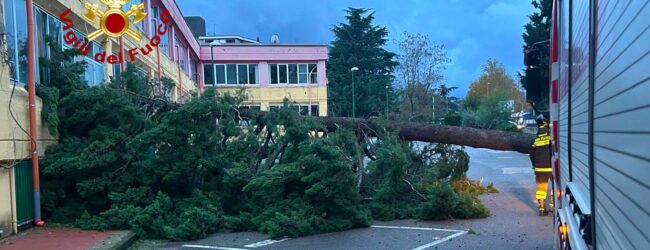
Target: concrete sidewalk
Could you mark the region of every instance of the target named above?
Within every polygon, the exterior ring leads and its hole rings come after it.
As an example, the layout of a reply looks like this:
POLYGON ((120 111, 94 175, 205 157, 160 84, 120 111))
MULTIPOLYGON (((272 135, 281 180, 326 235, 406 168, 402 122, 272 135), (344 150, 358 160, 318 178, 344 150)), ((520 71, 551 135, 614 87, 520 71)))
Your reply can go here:
POLYGON ((33 228, 20 233, 0 241, 0 250, 38 250, 42 249, 55 250, 74 250, 97 249, 125 249, 131 245, 135 239, 135 234, 129 231, 87 231, 74 228, 52 227, 46 227, 42 228, 33 228))

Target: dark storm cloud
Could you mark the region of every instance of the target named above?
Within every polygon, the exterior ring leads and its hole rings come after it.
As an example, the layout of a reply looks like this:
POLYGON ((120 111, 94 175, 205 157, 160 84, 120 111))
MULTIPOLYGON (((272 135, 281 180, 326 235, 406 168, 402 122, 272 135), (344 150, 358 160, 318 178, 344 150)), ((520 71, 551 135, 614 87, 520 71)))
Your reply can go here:
POLYGON ((386 48, 392 51, 397 51, 393 42, 404 31, 427 34, 433 41, 445 45, 452 60, 445 74, 447 83, 461 88, 454 95, 464 96, 471 81, 480 74, 482 64, 489 58, 495 58, 505 65, 509 74, 514 75, 523 67, 521 33, 528 16, 533 10, 529 0, 509 0, 497 1, 475 0, 400 0, 396 1, 360 0, 332 0, 328 1, 290 0, 218 0, 176 0, 185 15, 200 15, 206 19, 208 33, 219 34, 235 34, 254 39, 259 37, 262 42, 268 43, 271 35, 277 32, 282 43, 305 43, 328 44, 334 39, 331 30, 332 25, 343 22, 344 10, 347 6, 371 8, 375 11, 376 23, 388 27, 391 42, 386 48))

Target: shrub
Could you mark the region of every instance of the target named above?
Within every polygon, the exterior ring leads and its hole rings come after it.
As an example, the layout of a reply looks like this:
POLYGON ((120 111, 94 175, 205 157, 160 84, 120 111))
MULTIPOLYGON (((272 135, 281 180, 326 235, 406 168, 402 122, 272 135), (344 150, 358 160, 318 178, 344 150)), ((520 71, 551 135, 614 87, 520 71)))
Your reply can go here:
POLYGON ((437 182, 429 188, 426 196, 427 200, 420 205, 420 219, 427 220, 442 220, 450 218, 452 214, 456 209, 458 205, 457 195, 447 182, 437 182))

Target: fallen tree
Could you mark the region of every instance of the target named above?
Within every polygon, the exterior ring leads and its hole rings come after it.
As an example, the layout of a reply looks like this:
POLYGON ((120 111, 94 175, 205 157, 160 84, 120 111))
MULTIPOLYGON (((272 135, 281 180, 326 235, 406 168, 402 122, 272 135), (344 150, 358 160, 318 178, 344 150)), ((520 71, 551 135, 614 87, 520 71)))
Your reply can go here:
MULTIPOLYGON (((482 147, 486 145, 439 138, 450 134, 437 128, 438 134, 414 130, 403 124, 386 122, 378 119, 316 118, 301 117, 289 105, 276 111, 245 114, 239 107, 245 100, 244 94, 216 96, 214 92, 206 91, 203 96, 192 98, 182 105, 172 103, 164 94, 174 85, 166 83, 164 92, 153 94, 151 82, 141 78, 130 64, 119 78, 100 86, 87 87, 77 72, 86 64, 72 60, 72 55, 65 54, 44 65, 56 65, 51 78, 58 81, 37 85, 37 92, 50 108, 41 115, 59 135, 59 143, 48 148, 41 161, 43 217, 54 222, 67 223, 86 229, 129 229, 143 238, 179 240, 194 240, 221 230, 264 232, 274 238, 295 237, 370 226, 372 219, 411 219, 486 218, 490 213, 480 202, 477 192, 454 183, 465 183, 465 174, 469 168, 469 155, 460 147, 447 144, 430 144, 418 149, 404 140, 439 141, 482 147), (362 154, 369 155, 372 161, 366 162, 362 154), (242 126, 242 120, 250 120, 249 126, 242 126), (309 136, 314 131, 324 131, 316 136, 309 136), (400 132, 409 129, 415 136, 400 132), (374 142, 370 140, 371 135, 380 139, 374 142)), ((415 128, 427 126, 412 123, 415 128)), ((490 133, 487 139, 499 137, 490 133)))
MULTIPOLYGON (((435 143, 440 143, 467 146, 477 148, 484 148, 505 151, 513 151, 528 154, 532 148, 531 145, 534 139, 535 135, 531 134, 520 133, 452 126, 409 122, 388 122, 375 119, 367 119, 340 117, 302 117, 305 119, 312 119, 324 125, 328 132, 335 131, 340 127, 358 131, 362 131, 368 136, 375 137, 380 136, 382 128, 388 132, 392 132, 397 133, 400 138, 409 141, 417 141, 435 143)), ((240 116, 244 119, 257 120, 262 118, 267 113, 262 111, 247 111, 241 111, 240 116)))

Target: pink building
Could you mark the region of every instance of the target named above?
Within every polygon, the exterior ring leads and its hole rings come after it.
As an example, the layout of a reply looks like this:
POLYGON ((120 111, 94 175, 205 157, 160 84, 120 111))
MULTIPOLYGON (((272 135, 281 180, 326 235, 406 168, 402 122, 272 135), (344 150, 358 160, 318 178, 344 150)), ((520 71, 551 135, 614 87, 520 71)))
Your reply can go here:
POLYGON ((293 45, 276 43, 268 44, 263 44, 257 41, 237 36, 202 36, 198 38, 200 45, 200 60, 203 65, 203 87, 214 87, 220 92, 233 92, 239 89, 245 89, 248 96, 247 104, 251 109, 268 110, 281 106, 285 98, 289 99, 295 109, 303 115, 322 116, 327 115, 327 89, 326 62, 328 57, 327 46, 321 45, 293 45))

